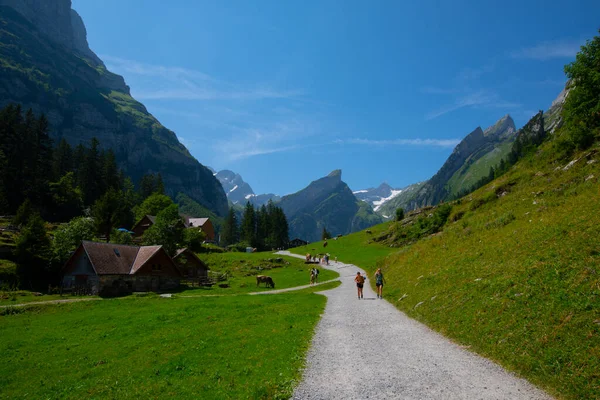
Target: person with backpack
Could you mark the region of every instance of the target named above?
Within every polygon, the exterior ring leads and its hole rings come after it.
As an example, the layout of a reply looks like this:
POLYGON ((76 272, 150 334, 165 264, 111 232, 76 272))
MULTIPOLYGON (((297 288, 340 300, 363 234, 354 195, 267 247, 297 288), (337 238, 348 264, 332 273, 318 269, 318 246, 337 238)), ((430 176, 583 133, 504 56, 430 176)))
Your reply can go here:
POLYGON ((362 276, 360 272, 357 272, 357 274, 355 278, 355 280, 357 287, 358 299, 360 300, 362 297, 363 299, 363 290, 365 278, 362 276))
POLYGON ((315 277, 315 283, 318 283, 318 279, 319 273, 320 272, 318 268, 316 268, 314 269, 315 277))
POLYGON ((383 274, 380 267, 376 270, 375 277, 376 285, 377 297, 378 299, 382 299, 382 293, 384 282, 385 282, 383 274))

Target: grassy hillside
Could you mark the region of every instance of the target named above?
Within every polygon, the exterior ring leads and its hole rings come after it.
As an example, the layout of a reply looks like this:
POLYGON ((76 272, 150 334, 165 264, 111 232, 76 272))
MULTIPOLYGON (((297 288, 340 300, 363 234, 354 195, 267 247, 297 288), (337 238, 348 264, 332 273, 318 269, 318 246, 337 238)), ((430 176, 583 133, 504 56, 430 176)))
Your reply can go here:
POLYGON ((462 167, 452 176, 448 182, 448 192, 451 197, 474 186, 481 178, 488 176, 490 168, 496 168, 502 159, 506 157, 510 153, 513 141, 494 144, 491 149, 486 149, 483 156, 475 154, 468 159, 462 167))
MULTIPOLYGON (((372 234, 361 232, 328 244, 327 251, 345 261, 355 262, 372 273, 378 265, 383 268, 387 281, 385 296, 402 311, 458 342, 516 372, 560 398, 576 399, 600 397, 600 201, 600 145, 572 157, 574 164, 553 161, 553 143, 549 142, 536 152, 521 161, 506 175, 453 204, 452 213, 443 231, 397 249, 374 242, 373 238, 400 229, 399 224, 390 223, 371 228, 372 234)), ((312 243, 312 248, 322 249, 321 243, 312 243)))

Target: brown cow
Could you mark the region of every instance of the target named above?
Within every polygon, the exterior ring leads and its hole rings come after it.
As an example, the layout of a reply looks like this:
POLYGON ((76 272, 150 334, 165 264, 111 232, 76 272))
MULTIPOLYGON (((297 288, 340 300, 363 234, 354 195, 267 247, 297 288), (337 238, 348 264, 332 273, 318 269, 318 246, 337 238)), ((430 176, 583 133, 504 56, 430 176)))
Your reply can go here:
POLYGON ((275 288, 275 286, 274 282, 270 276, 260 275, 259 274, 256 278, 257 284, 257 288, 260 284, 261 283, 265 283, 265 286, 268 287, 275 288))

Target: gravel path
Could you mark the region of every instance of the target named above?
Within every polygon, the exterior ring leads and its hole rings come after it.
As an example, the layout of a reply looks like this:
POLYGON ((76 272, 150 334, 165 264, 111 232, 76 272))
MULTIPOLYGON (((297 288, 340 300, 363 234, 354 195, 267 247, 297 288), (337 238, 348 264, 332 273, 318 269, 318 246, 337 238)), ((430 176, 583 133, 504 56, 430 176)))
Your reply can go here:
POLYGON ((86 301, 95 301, 104 300, 101 298, 81 298, 79 299, 64 299, 52 300, 32 302, 16 304, 5 305, 1 305, 0 308, 18 307, 22 307, 34 305, 53 304, 68 303, 86 301))
MULTIPOLYGON (((548 395, 525 381, 512 375, 496 364, 462 348, 418 322, 409 318, 385 300, 378 300, 367 282, 364 289, 364 300, 358 300, 353 280, 357 271, 365 272, 354 265, 333 262, 329 268, 340 272, 342 284, 337 288, 324 292, 328 299, 324 314, 317 327, 307 359, 307 365, 302 381, 295 391, 293 399, 504 399, 552 399, 548 395)), ((296 256, 286 252, 279 252, 283 255, 296 256)))

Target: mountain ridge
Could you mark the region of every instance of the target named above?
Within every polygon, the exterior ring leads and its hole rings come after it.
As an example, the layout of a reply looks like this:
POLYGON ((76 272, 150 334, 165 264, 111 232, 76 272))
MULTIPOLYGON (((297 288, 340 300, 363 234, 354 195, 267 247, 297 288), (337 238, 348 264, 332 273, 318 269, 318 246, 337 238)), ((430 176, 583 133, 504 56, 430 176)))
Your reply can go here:
POLYGON ((342 181, 342 170, 335 170, 326 176, 311 182, 307 187, 295 193, 283 196, 278 204, 287 216, 290 229, 290 238, 298 237, 310 241, 320 240, 323 228, 333 235, 342 235, 369 227, 383 221, 381 217, 374 213, 370 205, 357 199, 346 183, 342 181))
POLYGON ((70 0, 45 1, 39 0, 0 0, 0 20, 3 26, 0 36, 3 45, 0 49, 0 107, 12 103, 22 104, 24 109, 30 108, 37 114, 44 113, 50 122, 50 135, 55 141, 64 138, 73 146, 83 142, 87 143, 95 136, 103 147, 113 149, 119 166, 136 182, 146 173, 161 173, 167 194, 174 198, 180 191, 222 217, 227 211, 227 200, 221 185, 208 169, 198 162, 178 140, 174 133, 166 128, 148 112, 144 105, 132 98, 123 78, 108 71, 103 63, 88 47, 85 28, 80 16, 72 9, 70 0))

